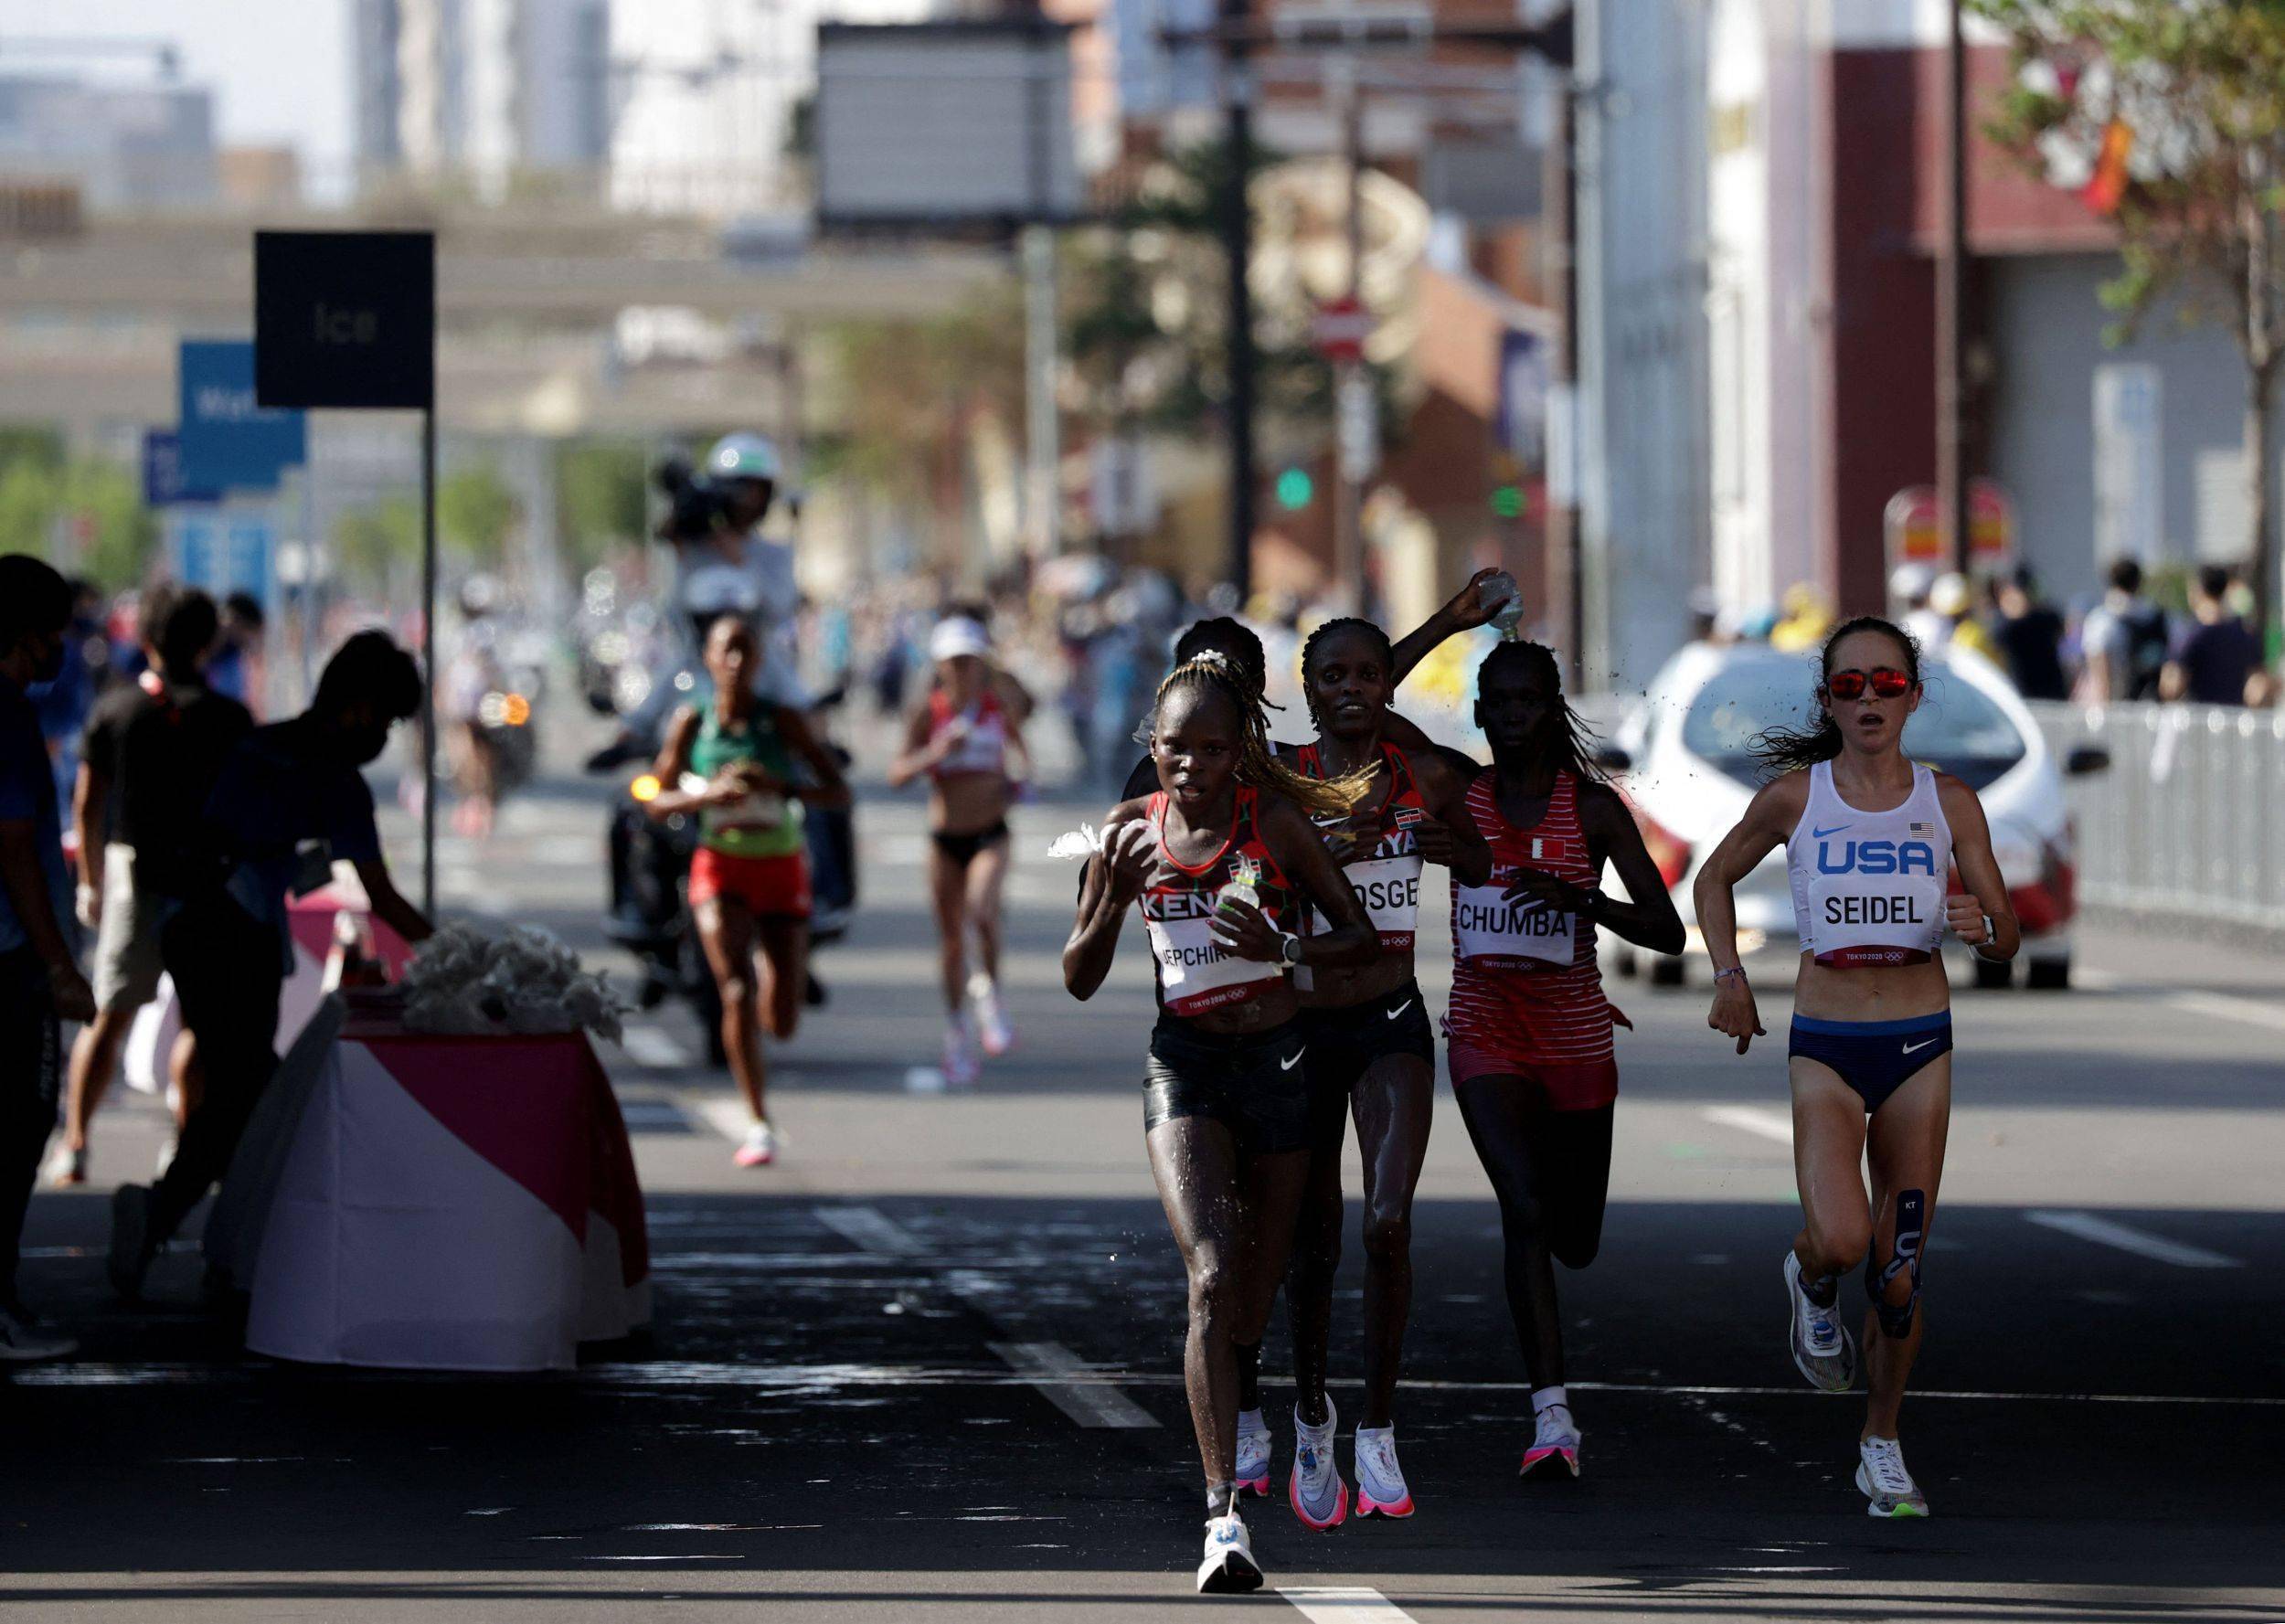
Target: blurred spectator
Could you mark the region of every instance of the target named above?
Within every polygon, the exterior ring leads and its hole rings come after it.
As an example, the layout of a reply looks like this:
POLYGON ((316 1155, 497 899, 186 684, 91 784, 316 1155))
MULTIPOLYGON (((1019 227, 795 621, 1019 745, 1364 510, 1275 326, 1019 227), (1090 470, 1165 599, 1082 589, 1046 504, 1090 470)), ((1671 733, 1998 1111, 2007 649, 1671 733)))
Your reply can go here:
POLYGON ((50 754, 59 811, 67 813, 77 771, 80 740, 94 702, 111 677, 111 647, 104 622, 104 600, 99 588, 86 578, 73 578, 68 582, 71 604, 61 668, 33 699, 41 730, 50 754))
MULTIPOLYGON (((48 1182, 64 1187, 86 1182, 88 1123, 111 1082, 135 1012, 156 996, 160 976, 158 897, 143 874, 143 850, 154 869, 164 868, 171 833, 180 828, 184 786, 211 782, 214 765, 251 725, 243 706, 205 692, 200 670, 216 637, 218 612, 211 598, 197 589, 160 588, 144 596, 140 609, 144 673, 135 682, 114 685, 91 711, 75 787, 73 812, 80 856, 79 921, 97 933, 93 975, 97 1016, 77 1035, 70 1057, 64 1132, 48 1166, 48 1182)), ((186 1044, 173 1057, 179 1121, 197 1094, 186 1044)))
POLYGON ((2160 697, 2209 705, 2243 705, 2248 703, 2248 683, 2261 666, 2261 650, 2253 632, 2230 609, 2227 600, 2231 583, 2228 570, 2210 564, 2198 570, 2190 598, 2195 624, 2161 674, 2160 697))
POLYGON ((163 960, 173 979, 205 1073, 203 1097, 186 1124, 176 1155, 155 1186, 123 1184, 114 1194, 109 1268, 112 1283, 124 1297, 136 1298, 152 1257, 222 1174, 274 1069, 280 991, 292 957, 287 902, 328 882, 335 860, 354 864, 373 915, 414 943, 431 934, 430 923, 398 892, 385 863, 363 769, 383 753, 393 725, 419 710, 421 676, 410 657, 384 632, 367 632, 351 637, 325 665, 307 711, 245 736, 221 762, 179 872, 168 876, 170 911, 161 931, 163 960))
POLYGON ((1938 579, 1937 572, 1925 564, 1908 563, 1898 566, 1889 578, 1890 597, 1898 607, 1898 621, 1918 642, 1924 653, 1938 653, 1949 642, 1953 628, 1950 621, 1932 607, 1931 597, 1938 579))
POLYGON ((230 592, 222 604, 220 640, 207 665, 207 682, 217 694, 236 700, 259 716, 260 670, 266 619, 260 602, 247 591, 230 592))
POLYGON ((1767 631, 1767 639, 1772 648, 1791 653, 1818 649, 1833 622, 1833 610, 1817 589, 1807 582, 1798 582, 1787 589, 1782 600, 1783 614, 1767 631))
POLYGON ((2068 697, 2069 686, 2061 655, 2065 627, 2061 614, 2036 595, 2035 579, 2026 565, 1998 584, 1995 592, 1997 617, 1993 632, 2003 664, 2019 693, 2027 699, 2061 701, 2068 697))
POLYGON ((2084 696, 2090 705, 2109 699, 2157 699, 2158 679, 2166 665, 2166 611, 2142 595, 2142 567, 2131 558, 2120 558, 2110 567, 2110 586, 2089 611, 2078 637, 2088 663, 2080 679, 2084 696))
POLYGON ((27 687, 55 679, 63 668, 73 607, 72 590, 52 568, 24 554, 0 556, 0 1363, 61 1357, 78 1345, 42 1324, 16 1297, 16 1274, 23 1221, 44 1146, 55 1121, 61 1073, 59 1021, 92 1018, 94 997, 75 964, 77 929, 51 763, 27 687))
POLYGON ((1946 572, 1931 585, 1929 608, 1947 623, 1944 643, 1962 647, 1995 663, 2001 658, 1996 644, 1985 628, 1973 617, 1974 593, 1967 577, 1957 572, 1946 572))

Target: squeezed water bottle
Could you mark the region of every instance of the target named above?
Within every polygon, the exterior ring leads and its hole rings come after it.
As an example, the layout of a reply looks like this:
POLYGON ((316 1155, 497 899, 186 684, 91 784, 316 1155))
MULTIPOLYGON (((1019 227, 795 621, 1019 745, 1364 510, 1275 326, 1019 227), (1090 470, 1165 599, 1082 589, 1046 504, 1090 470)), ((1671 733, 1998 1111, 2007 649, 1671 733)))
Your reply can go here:
POLYGON ((1227 918, 1235 918, 1234 908, 1260 908, 1259 887, 1260 874, 1260 864, 1250 858, 1240 858, 1232 877, 1217 891, 1214 911, 1227 918))
POLYGON ((1504 641, 1515 641, 1525 610, 1518 585, 1511 574, 1502 569, 1485 584, 1485 590, 1495 597, 1496 606, 1492 617, 1492 622, 1504 641))

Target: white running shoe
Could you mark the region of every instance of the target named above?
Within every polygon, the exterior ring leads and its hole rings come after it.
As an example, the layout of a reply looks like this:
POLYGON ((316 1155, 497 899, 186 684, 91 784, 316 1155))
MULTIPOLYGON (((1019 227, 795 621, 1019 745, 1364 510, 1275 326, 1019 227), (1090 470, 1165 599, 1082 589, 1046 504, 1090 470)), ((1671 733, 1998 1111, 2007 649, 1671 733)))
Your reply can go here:
POLYGON ((979 972, 971 978, 968 990, 973 1008, 973 1019, 984 1055, 995 1058, 1005 1056, 1015 1045, 1015 1032, 1006 1014, 996 982, 979 972))
POLYGON ((1228 1513, 1209 1520, 1206 1526, 1204 1557, 1197 1571, 1196 1588, 1202 1594, 1251 1593, 1261 1586, 1264 1576, 1250 1550, 1249 1537, 1244 1522, 1234 1506, 1228 1513))
POLYGON ((1536 1414, 1534 1441, 1524 1456, 1520 1475, 1529 1475, 1553 1462, 1575 1479, 1580 1475, 1579 1455, 1583 1436, 1567 1405, 1551 1405, 1536 1414))
POLYGON ((1324 1532, 1339 1525, 1347 1514, 1349 1495, 1346 1483, 1340 1478, 1334 1456, 1338 1414, 1328 1397, 1326 1421, 1317 1428, 1306 1424, 1296 1407, 1296 1450, 1293 1469, 1289 1479, 1289 1502, 1296 1516, 1311 1528, 1324 1532))
POLYGON ((782 1146, 782 1138, 767 1121, 752 1125, 734 1154, 734 1163, 743 1169, 768 1165, 773 1162, 782 1146))
POLYGON ((1930 1514, 1928 1503, 1906 1467, 1898 1440, 1867 1437, 1860 1441, 1860 1461, 1855 1476, 1856 1487, 1868 1497, 1868 1514, 1877 1519, 1924 1518, 1930 1514))
POLYGON ((943 1046, 942 1069, 947 1087, 956 1088, 972 1088, 980 1077, 981 1066, 974 1039, 965 1015, 953 1020, 947 1027, 943 1046))
POLYGON ((1790 1248, 1784 1256, 1783 1271, 1791 1310, 1790 1343, 1795 1365, 1812 1385, 1828 1393, 1844 1393, 1854 1385, 1859 1353, 1855 1340, 1839 1320, 1836 1304, 1819 1307, 1804 1294, 1800 1259, 1790 1248))
POLYGON ((1238 1414, 1234 1475, 1238 1491, 1266 1498, 1269 1492, 1270 1471, 1273 1449, 1273 1436, 1261 1411, 1258 1408, 1238 1414))
POLYGON ((1355 1511, 1360 1518, 1376 1515, 1395 1519, 1409 1518, 1415 1507, 1397 1459, 1393 1426, 1382 1428, 1358 1428, 1354 1435, 1354 1461, 1356 1488, 1355 1511))
POLYGON ((88 1152, 84 1146, 75 1150, 59 1138, 43 1170, 44 1181, 52 1187, 62 1188, 85 1184, 88 1174, 88 1152))

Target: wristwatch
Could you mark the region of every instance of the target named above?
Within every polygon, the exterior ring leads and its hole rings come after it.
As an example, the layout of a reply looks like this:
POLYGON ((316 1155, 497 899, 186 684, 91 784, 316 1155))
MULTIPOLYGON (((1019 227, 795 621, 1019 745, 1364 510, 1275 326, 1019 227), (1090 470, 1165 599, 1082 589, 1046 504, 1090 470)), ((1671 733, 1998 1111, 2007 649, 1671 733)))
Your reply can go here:
POLYGON ((1281 965, 1289 968, 1299 967, 1302 962, 1302 938, 1296 934, 1289 932, 1281 934, 1279 961, 1281 965))
POLYGON ((1980 957, 1985 957, 1985 949, 1996 946, 1996 930, 1992 918, 1987 912, 1981 916, 1983 929, 1985 933, 1984 939, 1975 945, 1973 950, 1980 957))

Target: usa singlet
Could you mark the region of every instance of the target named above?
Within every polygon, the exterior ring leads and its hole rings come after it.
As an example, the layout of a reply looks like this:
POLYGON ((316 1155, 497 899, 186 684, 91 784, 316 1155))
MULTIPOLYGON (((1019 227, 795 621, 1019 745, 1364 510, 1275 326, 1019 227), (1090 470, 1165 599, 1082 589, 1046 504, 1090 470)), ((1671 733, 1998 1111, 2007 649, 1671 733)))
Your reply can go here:
POLYGON ((1140 898, 1153 957, 1161 1002, 1168 1014, 1189 1017, 1252 1000, 1283 979, 1281 966, 1228 955, 1214 941, 1211 928, 1219 896, 1234 884, 1247 886, 1271 925, 1278 928, 1293 905, 1293 888, 1259 836, 1258 791, 1241 784, 1237 790, 1231 830, 1219 850, 1201 865, 1191 865, 1176 859, 1166 845, 1164 826, 1168 797, 1162 791, 1150 797, 1148 815, 1157 838, 1158 863, 1140 898))
POLYGON ((1833 784, 1830 761, 1812 766, 1807 804, 1787 844, 1790 876, 1801 947, 1820 964, 1842 967, 1892 966, 1928 962, 1941 945, 1952 840, 1931 769, 1915 763, 1911 792, 1899 807, 1881 812, 1864 812, 1844 801, 1833 784))

